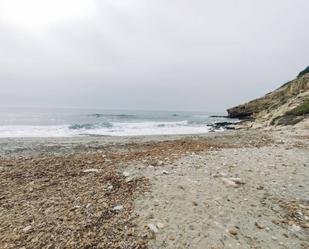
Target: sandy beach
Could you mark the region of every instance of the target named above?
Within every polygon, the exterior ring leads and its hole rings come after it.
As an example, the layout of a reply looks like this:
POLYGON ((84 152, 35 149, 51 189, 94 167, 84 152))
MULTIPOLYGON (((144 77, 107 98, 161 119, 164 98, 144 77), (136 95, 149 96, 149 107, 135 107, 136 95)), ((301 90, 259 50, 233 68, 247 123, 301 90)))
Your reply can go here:
POLYGON ((309 0, 259 1, 236 0, 208 1, 74 0, 0 0, 0 241, 0 249, 309 249, 309 31, 309 0))
POLYGON ((308 180, 309 176, 309 134, 308 130, 285 128, 281 130, 242 130, 213 133, 201 135, 130 137, 104 137, 0 139, 1 157, 0 172, 1 176, 0 213, 0 248, 213 248, 308 248, 309 190, 308 180))

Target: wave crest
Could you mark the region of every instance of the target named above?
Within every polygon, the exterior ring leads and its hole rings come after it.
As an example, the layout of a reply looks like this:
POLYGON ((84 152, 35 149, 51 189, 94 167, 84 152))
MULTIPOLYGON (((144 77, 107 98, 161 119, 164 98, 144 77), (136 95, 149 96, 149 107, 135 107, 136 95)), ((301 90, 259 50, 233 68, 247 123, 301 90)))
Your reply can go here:
POLYGON ((113 124, 109 122, 105 122, 101 123, 92 123, 80 124, 76 124, 69 126, 69 129, 74 130, 86 129, 86 130, 102 128, 112 128, 113 126, 113 124))

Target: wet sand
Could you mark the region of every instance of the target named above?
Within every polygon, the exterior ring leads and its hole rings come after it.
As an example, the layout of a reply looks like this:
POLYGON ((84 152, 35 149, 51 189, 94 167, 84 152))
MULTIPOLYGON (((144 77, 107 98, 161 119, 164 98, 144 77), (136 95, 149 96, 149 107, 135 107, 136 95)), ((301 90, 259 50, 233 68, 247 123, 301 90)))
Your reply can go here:
POLYGON ((108 137, 0 139, 0 248, 202 248, 308 248, 309 196, 309 130, 286 128, 280 131, 245 130, 185 136, 108 137))

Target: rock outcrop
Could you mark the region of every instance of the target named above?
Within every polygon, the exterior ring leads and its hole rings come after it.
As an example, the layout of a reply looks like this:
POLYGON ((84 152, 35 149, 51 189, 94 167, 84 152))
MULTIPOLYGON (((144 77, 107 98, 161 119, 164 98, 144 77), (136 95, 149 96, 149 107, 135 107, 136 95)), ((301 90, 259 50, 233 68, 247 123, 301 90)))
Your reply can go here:
POLYGON ((253 126, 283 125, 293 125, 298 123, 309 117, 309 66, 299 74, 297 78, 281 86, 281 87, 274 91, 265 95, 265 96, 227 110, 230 118, 235 118, 252 121, 253 126))

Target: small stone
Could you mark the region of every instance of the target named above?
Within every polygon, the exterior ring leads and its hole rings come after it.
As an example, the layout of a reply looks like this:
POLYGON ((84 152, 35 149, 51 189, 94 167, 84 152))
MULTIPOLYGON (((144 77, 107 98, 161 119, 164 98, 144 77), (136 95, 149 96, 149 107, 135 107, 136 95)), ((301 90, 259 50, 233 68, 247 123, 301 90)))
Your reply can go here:
POLYGON ((156 225, 154 224, 148 224, 147 226, 150 230, 151 231, 154 233, 158 233, 159 231, 156 225))
POLYGON ((101 171, 97 169, 87 169, 82 172, 87 173, 98 173, 101 171))
POLYGON ((309 222, 305 222, 307 223, 303 223, 301 226, 306 229, 308 229, 309 227, 309 222))
POLYGON ((124 171, 123 174, 124 177, 129 177, 130 175, 130 173, 126 171, 124 171))
POLYGON ((162 166, 164 164, 163 161, 158 161, 157 165, 160 166, 162 166))
POLYGON ((27 225, 24 229, 23 227, 23 232, 26 233, 28 233, 32 228, 32 227, 30 224, 28 227, 27 225))
POLYGON ((182 185, 179 185, 178 188, 182 190, 186 190, 185 189, 182 185))
POLYGON ((159 223, 156 224, 156 225, 159 229, 163 229, 165 226, 165 225, 159 222, 159 223))
POLYGON ((291 229, 293 232, 297 232, 301 231, 301 227, 297 225, 293 224, 291 229))
POLYGON ((236 228, 232 228, 228 230, 230 234, 234 235, 235 237, 238 233, 238 230, 236 228))
POLYGON ((162 174, 167 175, 169 174, 169 172, 165 170, 164 171, 163 169, 162 174))
POLYGON ((111 185, 106 188, 109 190, 113 190, 113 186, 111 185))
POLYGON ((192 202, 194 206, 198 206, 198 203, 195 201, 192 202))
POLYGON ((129 236, 133 236, 135 231, 134 228, 129 228, 127 234, 129 236))
POLYGON ((264 229, 266 227, 258 222, 255 222, 255 226, 260 229, 264 229))
POLYGON ((240 185, 245 184, 240 178, 229 178, 229 180, 234 181, 232 182, 236 182, 235 183, 240 185))
POLYGON ((234 187, 235 188, 239 186, 235 183, 235 182, 230 180, 226 178, 222 178, 223 183, 227 186, 230 187, 234 187))
POLYGON ((272 237, 271 236, 272 240, 276 241, 277 239, 277 237, 273 236, 272 237))
POLYGON ((119 211, 123 210, 123 205, 118 205, 114 207, 113 210, 115 211, 119 211))
POLYGON ((134 180, 134 177, 126 177, 128 178, 124 181, 129 182, 130 182, 134 180))
POLYGON ((219 172, 218 174, 218 172, 212 176, 215 178, 222 177, 226 177, 226 174, 222 172, 219 172))
POLYGON ((154 219, 154 215, 155 214, 151 213, 147 215, 146 218, 147 219, 152 220, 150 219, 154 219))

